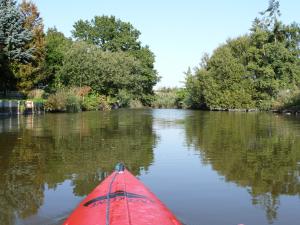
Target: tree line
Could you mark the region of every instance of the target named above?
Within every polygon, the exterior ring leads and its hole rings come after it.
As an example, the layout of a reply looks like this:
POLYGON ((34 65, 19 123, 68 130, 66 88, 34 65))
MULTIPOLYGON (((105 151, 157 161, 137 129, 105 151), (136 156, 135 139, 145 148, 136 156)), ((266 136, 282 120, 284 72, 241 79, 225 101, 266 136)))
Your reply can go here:
POLYGON ((78 91, 75 95, 84 98, 93 95, 97 100, 99 96, 104 96, 112 102, 117 102, 122 105, 128 105, 132 99, 138 101, 145 105, 149 105, 153 98, 153 86, 160 80, 154 66, 155 56, 148 46, 143 46, 139 39, 141 33, 128 22, 124 22, 112 16, 96 16, 91 20, 80 20, 74 23, 71 39, 55 28, 49 28, 44 34, 44 25, 37 6, 31 1, 23 0, 18 6, 15 0, 0 0, 0 88, 5 93, 12 90, 16 90, 27 95, 36 88, 42 88, 48 96, 54 95, 60 90, 65 90, 63 95, 56 98, 65 97, 66 102, 70 96, 70 88, 76 87, 78 91))
POLYGON ((186 94, 184 100, 186 107, 208 109, 213 110, 236 109, 254 109, 267 110, 298 102, 299 104, 300 66, 300 51, 299 47, 300 35, 300 28, 298 23, 294 23, 287 25, 278 19, 281 14, 279 8, 279 1, 274 0, 270 0, 268 8, 264 11, 260 12, 260 16, 255 19, 250 29, 250 33, 239 37, 230 39, 213 51, 212 55, 204 54, 199 66, 193 71, 189 69, 186 73, 185 90, 186 94))

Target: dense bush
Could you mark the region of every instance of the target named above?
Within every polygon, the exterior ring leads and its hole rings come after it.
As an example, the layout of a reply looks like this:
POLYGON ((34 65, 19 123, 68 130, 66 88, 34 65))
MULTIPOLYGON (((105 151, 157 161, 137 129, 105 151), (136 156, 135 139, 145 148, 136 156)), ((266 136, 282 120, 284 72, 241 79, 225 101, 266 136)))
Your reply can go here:
POLYGON ((43 99, 45 92, 44 90, 40 89, 34 89, 30 91, 29 91, 27 95, 27 98, 32 99, 43 99))
POLYGON ((81 110, 81 103, 80 105, 81 100, 79 96, 75 94, 75 89, 68 89, 64 88, 64 89, 59 90, 55 93, 50 95, 45 103, 45 110, 52 112, 77 112, 81 110))
POLYGON ((184 101, 185 95, 185 91, 184 89, 174 88, 161 88, 155 92, 155 98, 153 102, 152 103, 152 107, 157 108, 185 108, 185 104, 186 105, 184 101))
POLYGON ((129 103, 129 108, 133 109, 137 109, 144 108, 144 106, 140 100, 135 99, 131 99, 129 103))
POLYGON ((62 85, 63 86, 81 86, 86 85, 92 88, 92 90, 101 95, 116 97, 118 96, 120 91, 126 92, 130 97, 132 99, 137 99, 147 104, 147 96, 151 95, 152 87, 148 89, 144 88, 146 81, 143 75, 143 67, 142 63, 129 54, 124 52, 105 52, 93 45, 88 44, 84 42, 79 42, 72 45, 72 46, 65 54, 64 62, 60 70, 58 78, 62 85))
POLYGON ((81 104, 82 110, 86 111, 97 110, 110 110, 111 108, 110 104, 105 96, 102 96, 96 93, 91 93, 83 98, 81 104))

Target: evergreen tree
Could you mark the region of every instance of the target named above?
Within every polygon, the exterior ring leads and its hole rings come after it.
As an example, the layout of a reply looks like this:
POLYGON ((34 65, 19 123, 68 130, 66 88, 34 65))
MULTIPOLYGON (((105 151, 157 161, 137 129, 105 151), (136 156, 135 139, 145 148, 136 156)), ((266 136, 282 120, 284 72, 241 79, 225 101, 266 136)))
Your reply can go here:
POLYGON ((33 88, 42 78, 42 72, 43 74, 42 67, 44 62, 45 56, 45 37, 43 29, 44 28, 42 19, 38 10, 36 6, 33 2, 24 0, 23 1, 20 6, 20 10, 25 19, 23 26, 27 29, 31 31, 33 35, 33 39, 27 46, 27 48, 34 48, 35 50, 34 55, 33 53, 34 60, 26 64, 20 64, 16 65, 16 75, 18 79, 17 87, 23 91, 27 91, 33 88))
POLYGON ((32 40, 32 33, 27 29, 23 25, 25 21, 24 17, 16 6, 16 2, 12 0, 0 0, 0 65, 0 88, 6 92, 6 90, 14 88, 16 80, 12 71, 12 64, 17 62, 20 63, 28 63, 33 57, 33 48, 27 48, 27 44, 32 40))

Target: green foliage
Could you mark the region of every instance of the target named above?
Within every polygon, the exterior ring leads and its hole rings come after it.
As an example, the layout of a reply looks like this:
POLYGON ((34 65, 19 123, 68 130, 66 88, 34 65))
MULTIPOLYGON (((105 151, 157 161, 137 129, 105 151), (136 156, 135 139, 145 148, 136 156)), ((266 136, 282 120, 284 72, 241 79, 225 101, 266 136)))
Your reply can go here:
POLYGON ((27 95, 27 98, 32 99, 42 99, 44 97, 45 91, 41 89, 33 89, 35 90, 31 90, 27 95))
POLYGON ((207 107, 210 109, 245 109, 257 108, 263 110, 268 110, 274 107, 281 99, 277 101, 278 98, 282 98, 281 92, 292 92, 300 86, 300 53, 299 49, 300 37, 300 28, 298 24, 284 25, 278 19, 280 14, 278 1, 271 0, 268 9, 262 13, 263 19, 256 18, 252 26, 250 34, 235 39, 231 39, 214 51, 211 57, 205 56, 201 63, 201 67, 196 69, 193 75, 190 71, 186 76, 186 101, 188 106, 192 108, 200 108, 207 107))
POLYGON ((136 99, 131 99, 129 103, 129 108, 134 109, 140 109, 144 108, 144 106, 141 101, 140 101, 136 99))
POLYGON ((175 88, 161 88, 155 92, 155 99, 152 104, 152 107, 157 108, 182 108, 184 107, 184 103, 183 103, 185 95, 183 89, 175 88))
MULTIPOLYGON (((247 72, 244 67, 240 60, 234 56, 234 51, 228 46, 222 46, 216 50, 213 55, 210 59, 208 65, 208 75, 211 79, 202 79, 205 90, 203 91, 206 104, 210 109, 225 108, 225 109, 248 108, 253 107, 253 103, 251 98, 251 94, 252 86, 251 81, 247 77, 247 72), (207 87, 214 87, 212 88, 205 88, 207 87)), ((199 76, 206 74, 200 71, 199 76)), ((234 46, 236 44, 230 43, 234 46)))
POLYGON ((29 30, 32 34, 32 40, 26 45, 26 49, 34 48, 33 56, 34 60, 26 64, 16 63, 14 70, 15 75, 17 78, 17 86, 18 90, 26 93, 31 90, 35 86, 37 86, 43 77, 43 67, 45 56, 45 40, 43 21, 38 10, 36 5, 32 1, 23 0, 20 5, 20 9, 21 13, 25 19, 24 20, 23 27, 29 30))
MULTIPOLYGON (((151 91, 142 87, 146 84, 143 74, 143 67, 140 61, 138 61, 132 56, 124 52, 104 52, 96 46, 82 42, 76 42, 65 53, 63 63, 57 77, 58 77, 62 85, 69 86, 78 86, 80 87, 85 85, 90 87, 99 94, 107 96, 115 97, 119 96, 119 92, 126 91, 131 98, 134 98, 143 102, 147 102, 147 95, 151 95, 151 91)), ((128 101, 123 103, 127 105, 128 101)))
POLYGON ((87 87, 74 87, 66 88, 66 87, 56 91, 56 92, 48 96, 48 98, 45 102, 45 110, 52 112, 78 112, 82 110, 86 111, 95 110, 101 110, 106 111, 111 109, 110 103, 107 98, 107 97, 94 92, 89 93, 87 87))
POLYGON ((298 89, 297 89, 293 91, 287 90, 279 92, 278 97, 274 103, 272 104, 274 105, 274 109, 280 110, 284 110, 299 111, 300 109, 300 90, 298 89))
POLYGON ((118 92, 117 97, 116 95, 117 102, 120 107, 129 107, 130 103, 130 101, 133 97, 131 93, 127 90, 123 89, 120 89, 118 92))
MULTIPOLYGON (((154 68, 154 55, 147 46, 143 47, 138 39, 140 34, 130 23, 123 22, 112 16, 96 16, 91 22, 79 20, 74 26, 73 36, 79 41, 74 42, 55 28, 49 28, 45 36, 43 32, 43 23, 37 8, 32 2, 23 1, 18 9, 12 0, 1 1, 0 15, 0 70, 1 74, 0 81, 0 90, 13 89, 18 87, 20 91, 27 93, 35 86, 45 87, 46 95, 54 93, 50 98, 49 105, 49 110, 65 111, 69 109, 61 106, 73 105, 76 112, 77 100, 70 97, 69 102, 64 98, 65 94, 57 91, 75 86, 80 87, 87 86, 99 95, 103 95, 113 99, 120 99, 123 105, 129 106, 131 99, 144 105, 150 105, 153 98, 153 87, 159 79, 154 68), (52 100, 56 98, 60 100, 56 107, 52 100), (130 99, 126 99, 126 96, 122 96, 122 91, 126 92, 130 99)), ((85 103, 88 109, 95 107, 93 101, 96 100, 91 97, 90 102, 85 103)), ((103 108, 109 108, 110 103, 103 101, 103 108)))
POLYGON ((17 63, 29 63, 32 59, 32 54, 34 50, 33 48, 26 48, 27 44, 32 40, 32 33, 27 29, 23 25, 25 21, 25 17, 21 13, 17 6, 15 1, 11 0, 0 0, 0 75, 0 88, 3 90, 11 89, 15 88, 16 79, 12 71, 12 64, 17 63))
POLYGON ((115 52, 118 51, 132 51, 140 49, 140 43, 138 40, 140 32, 133 27, 130 23, 124 22, 118 19, 113 16, 95 16, 91 21, 87 21, 80 20, 74 24, 74 29, 72 32, 73 36, 78 40, 83 41, 99 46, 102 50, 115 52))
POLYGON ((59 90, 55 93, 50 95, 47 100, 45 104, 45 108, 47 111, 54 112, 77 112, 81 110, 81 108, 80 104, 81 100, 79 96, 76 95, 75 90, 74 88, 68 89, 64 88, 59 90))
POLYGON ((99 94, 93 93, 86 96, 82 99, 82 109, 85 111, 98 110, 100 105, 100 96, 98 95, 99 94))
POLYGON ((99 109, 103 111, 107 111, 111 110, 111 106, 109 101, 107 97, 102 95, 100 95, 99 98, 100 104, 99 109))
POLYGON ((45 41, 46 54, 44 68, 44 72, 43 83, 48 85, 48 89, 52 90, 56 90, 56 89, 61 87, 61 83, 57 74, 63 64, 64 54, 70 47, 72 43, 71 39, 66 38, 63 33, 59 32, 56 28, 49 28, 46 34, 45 41))
POLYGON ((81 106, 82 110, 88 111, 95 110, 100 110, 107 111, 111 109, 111 108, 110 104, 105 96, 97 94, 98 93, 90 93, 90 94, 82 98, 81 106))
POLYGON ((184 101, 187 108, 200 109, 206 108, 206 103, 205 103, 203 91, 204 91, 203 80, 204 79, 208 81, 207 78, 206 74, 206 70, 202 69, 197 70, 197 76, 192 74, 190 67, 186 73, 185 72, 186 76, 185 84, 186 92, 184 100, 184 101))
POLYGON ((121 21, 113 16, 95 16, 93 20, 87 21, 80 20, 75 23, 73 32, 72 33, 76 40, 83 41, 96 46, 106 52, 126 52, 129 57, 133 57, 132 59, 137 63, 139 68, 133 68, 132 70, 136 75, 136 82, 139 86, 135 86, 136 89, 133 94, 135 96, 142 96, 136 99, 140 100, 144 105, 150 105, 153 98, 153 86, 159 81, 159 77, 157 76, 157 72, 154 68, 154 63, 155 59, 154 55, 150 50, 148 46, 143 47, 138 39, 140 34, 138 30, 133 27, 130 23, 121 21))

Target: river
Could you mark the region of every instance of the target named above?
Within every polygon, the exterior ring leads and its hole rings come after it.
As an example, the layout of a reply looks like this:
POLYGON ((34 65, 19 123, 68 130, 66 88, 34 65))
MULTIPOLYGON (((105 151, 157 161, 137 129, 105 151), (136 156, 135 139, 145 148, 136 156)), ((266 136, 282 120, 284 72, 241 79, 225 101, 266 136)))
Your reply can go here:
POLYGON ((0 118, 0 224, 7 225, 45 225, 60 224, 84 197, 113 170, 115 164, 120 161, 161 199, 185 225, 257 225, 272 224, 277 225, 300 224, 300 118, 267 113, 209 112, 159 109, 155 110, 142 110, 117 110, 109 112, 88 112, 72 114, 49 114, 0 118))

